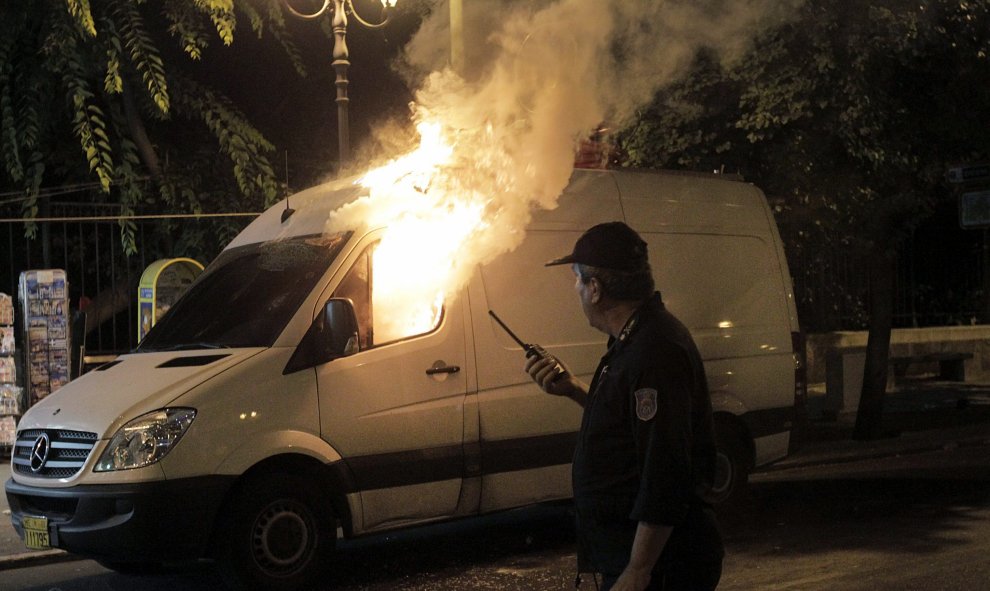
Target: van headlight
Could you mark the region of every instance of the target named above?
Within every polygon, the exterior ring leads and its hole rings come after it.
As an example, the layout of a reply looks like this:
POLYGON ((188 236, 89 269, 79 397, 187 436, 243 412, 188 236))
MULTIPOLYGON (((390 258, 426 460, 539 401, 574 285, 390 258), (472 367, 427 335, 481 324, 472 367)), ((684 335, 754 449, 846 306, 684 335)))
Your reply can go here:
POLYGON ((98 461, 94 470, 98 472, 129 469, 142 467, 155 463, 164 457, 180 439, 196 416, 196 410, 191 408, 165 408, 145 414, 125 424, 112 438, 98 461))

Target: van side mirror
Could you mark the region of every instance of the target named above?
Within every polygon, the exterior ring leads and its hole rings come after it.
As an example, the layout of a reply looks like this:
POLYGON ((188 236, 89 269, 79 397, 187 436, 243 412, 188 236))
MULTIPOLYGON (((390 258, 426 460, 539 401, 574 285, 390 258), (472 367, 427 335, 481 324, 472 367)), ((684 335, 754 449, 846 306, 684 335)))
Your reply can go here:
POLYGON ((345 298, 333 298, 327 302, 322 314, 318 315, 296 349, 283 371, 283 375, 317 366, 335 359, 353 354, 359 351, 357 318, 352 301, 345 298))
POLYGON ((324 330, 329 332, 328 339, 331 352, 335 358, 354 354, 359 351, 358 336, 358 322, 353 303, 350 299, 342 298, 332 298, 327 303, 324 309, 324 330))

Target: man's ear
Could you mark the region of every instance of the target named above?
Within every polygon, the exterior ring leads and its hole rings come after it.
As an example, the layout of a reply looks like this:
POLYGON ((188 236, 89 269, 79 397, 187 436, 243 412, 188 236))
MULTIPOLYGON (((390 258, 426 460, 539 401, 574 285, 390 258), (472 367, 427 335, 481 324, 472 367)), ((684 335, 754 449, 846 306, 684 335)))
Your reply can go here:
POLYGON ((600 280, 596 277, 591 277, 588 283, 589 298, 591 303, 598 304, 602 298, 602 286, 600 280))

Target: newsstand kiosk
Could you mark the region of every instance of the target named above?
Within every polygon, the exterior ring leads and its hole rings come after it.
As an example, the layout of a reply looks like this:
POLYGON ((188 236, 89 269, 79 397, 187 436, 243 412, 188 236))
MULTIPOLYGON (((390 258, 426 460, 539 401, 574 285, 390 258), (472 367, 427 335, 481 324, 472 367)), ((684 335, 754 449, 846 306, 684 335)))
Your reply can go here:
POLYGON ((20 274, 18 296, 23 316, 24 368, 25 375, 23 380, 25 409, 34 404, 70 381, 69 347, 70 335, 68 283, 65 270, 60 269, 27 270, 20 274))

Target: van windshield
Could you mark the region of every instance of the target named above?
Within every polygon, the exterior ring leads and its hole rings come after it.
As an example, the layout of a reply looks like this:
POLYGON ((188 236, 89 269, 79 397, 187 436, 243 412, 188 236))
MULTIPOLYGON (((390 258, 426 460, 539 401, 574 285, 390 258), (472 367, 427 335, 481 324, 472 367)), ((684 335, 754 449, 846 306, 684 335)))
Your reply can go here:
POLYGON ((222 252, 217 258, 152 328, 136 349, 140 352, 210 348, 243 347, 270 347, 284 327, 339 253, 349 234, 342 233, 328 236, 310 236, 246 245, 222 252))

